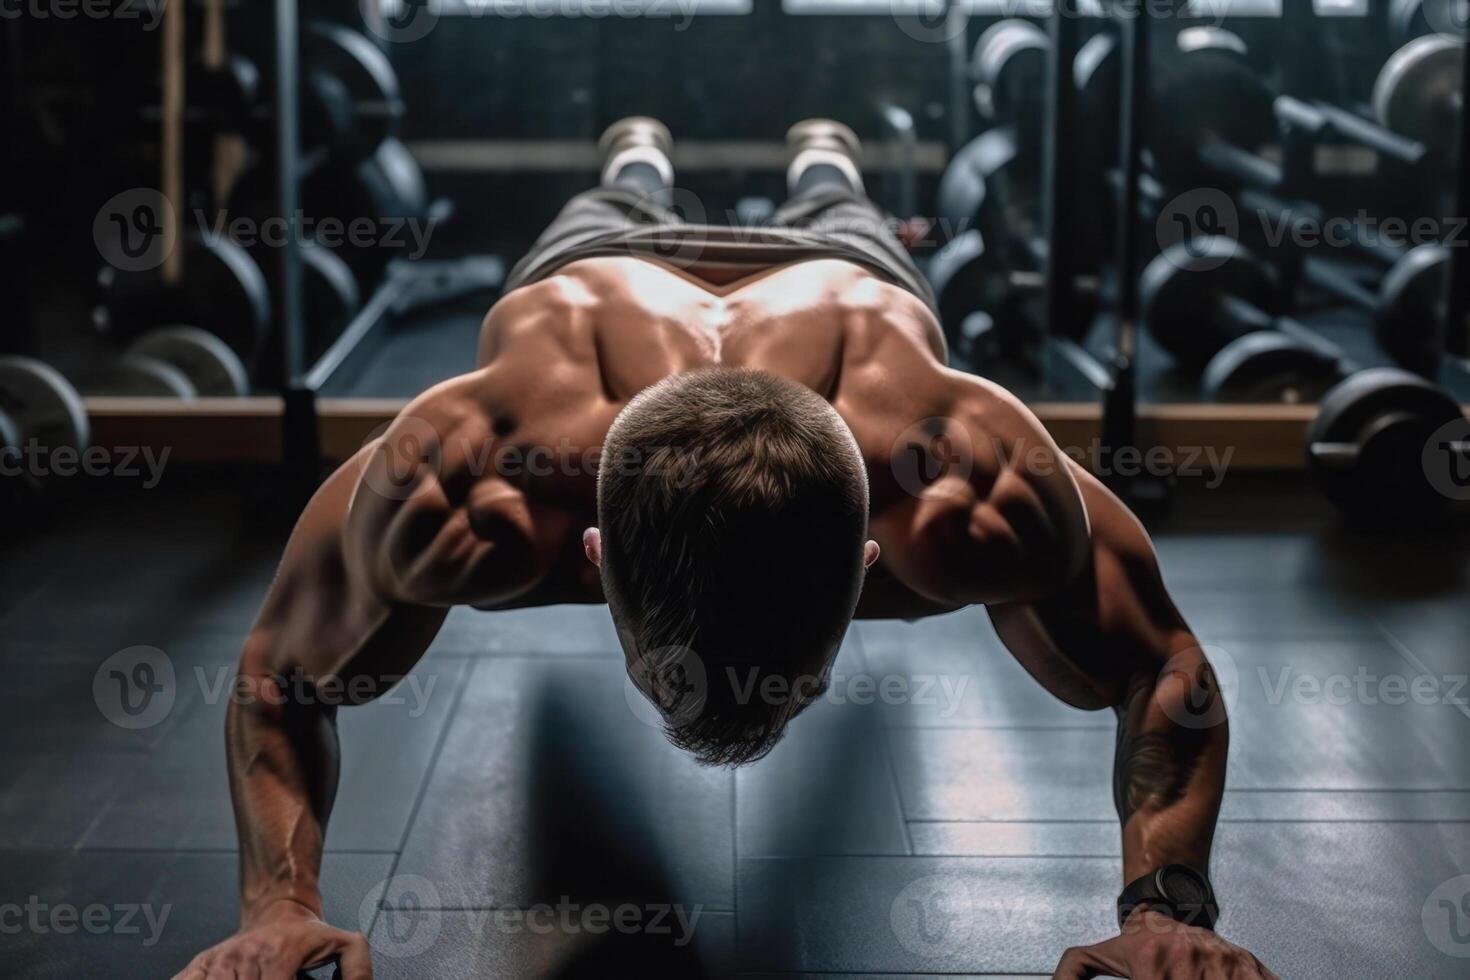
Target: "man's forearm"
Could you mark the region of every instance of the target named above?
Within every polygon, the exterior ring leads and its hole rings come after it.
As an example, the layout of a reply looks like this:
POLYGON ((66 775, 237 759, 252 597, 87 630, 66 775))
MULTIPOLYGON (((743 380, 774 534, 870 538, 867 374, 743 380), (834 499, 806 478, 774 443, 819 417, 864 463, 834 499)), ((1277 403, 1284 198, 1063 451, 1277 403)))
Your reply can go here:
POLYGON ((1115 802, 1123 829, 1124 884, 1169 863, 1183 863, 1206 872, 1223 789, 1229 737, 1223 699, 1203 653, 1195 646, 1173 656, 1157 676, 1141 678, 1118 709, 1119 726, 1114 776, 1115 802))
POLYGON ((318 881, 326 824, 338 783, 338 744, 333 711, 318 705, 294 703, 269 676, 242 669, 241 686, 245 696, 232 701, 227 716, 227 750, 231 788, 241 852, 241 888, 242 920, 246 922, 276 901, 291 900, 322 914, 318 881))

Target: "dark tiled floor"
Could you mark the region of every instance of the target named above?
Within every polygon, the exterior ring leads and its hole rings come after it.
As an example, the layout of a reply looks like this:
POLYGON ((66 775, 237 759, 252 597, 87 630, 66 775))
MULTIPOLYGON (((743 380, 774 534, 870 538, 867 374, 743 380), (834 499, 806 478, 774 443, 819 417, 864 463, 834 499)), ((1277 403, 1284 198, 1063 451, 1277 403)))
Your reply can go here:
MULTIPOLYGON (((325 872, 329 918, 372 935, 378 977, 765 976, 1049 976, 1063 947, 1106 937, 1119 878, 1119 841, 1109 793, 1113 719, 1054 702, 1005 654, 981 610, 916 623, 860 623, 849 635, 828 693, 763 764, 734 774, 693 766, 633 709, 605 609, 563 607, 492 616, 456 610, 426 660, 389 701, 341 713, 344 771, 325 872)), ((1221 929, 1289 978, 1463 977, 1470 866, 1470 692, 1458 678, 1470 669, 1470 553, 1462 539, 1402 540, 1333 531, 1312 497, 1259 489, 1188 497, 1155 531, 1167 578, 1220 667, 1233 703, 1233 752, 1213 867, 1226 909, 1221 929)), ((234 837, 222 764, 224 686, 284 535, 249 518, 234 494, 210 487, 127 495, 80 509, 77 521, 8 544, 0 572, 0 908, 36 906, 42 917, 0 940, 0 975, 24 977, 166 978, 200 947, 228 935, 236 918, 234 837), (173 673, 170 708, 140 728, 105 713, 108 658, 134 647, 155 647, 173 673), (96 917, 69 932, 55 908, 96 917)))

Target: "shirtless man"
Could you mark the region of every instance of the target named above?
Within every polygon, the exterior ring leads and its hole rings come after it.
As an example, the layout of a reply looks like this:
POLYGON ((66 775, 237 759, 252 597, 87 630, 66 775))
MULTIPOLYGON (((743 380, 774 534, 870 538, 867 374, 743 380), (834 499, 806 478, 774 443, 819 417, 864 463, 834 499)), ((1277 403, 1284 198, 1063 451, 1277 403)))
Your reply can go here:
POLYGON ((1062 954, 1056 977, 1273 978, 1251 954, 1216 937, 1208 867, 1229 742, 1221 701, 1205 658, 1165 590, 1147 533, 1117 498, 1066 457, 1020 401, 987 381, 949 369, 929 289, 862 189, 856 136, 838 124, 814 119, 792 128, 788 200, 769 228, 736 230, 684 224, 666 207, 674 192, 668 132, 655 120, 630 118, 608 130, 602 186, 574 198, 518 267, 483 325, 476 368, 414 399, 387 431, 329 478, 303 512, 239 663, 241 683, 261 697, 232 700, 227 725, 229 768, 241 845, 242 926, 235 936, 196 957, 180 978, 289 980, 300 967, 337 958, 346 980, 371 977, 367 940, 324 923, 318 873, 338 775, 334 711, 281 697, 277 677, 305 677, 311 684, 404 674, 423 654, 453 605, 498 609, 567 602, 607 602, 634 681, 660 710, 669 738, 707 764, 744 765, 767 754, 796 714, 818 697, 851 618, 921 617, 984 603, 1003 642, 1037 681, 1069 705, 1117 713, 1115 792, 1124 845, 1119 937, 1062 954), (598 465, 545 465, 553 454, 598 465))

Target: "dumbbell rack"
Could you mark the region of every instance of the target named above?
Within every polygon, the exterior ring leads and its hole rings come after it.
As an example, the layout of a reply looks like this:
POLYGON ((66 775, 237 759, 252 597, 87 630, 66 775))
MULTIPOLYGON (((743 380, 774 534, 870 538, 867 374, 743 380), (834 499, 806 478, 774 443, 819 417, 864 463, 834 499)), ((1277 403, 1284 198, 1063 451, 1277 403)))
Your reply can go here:
MULTIPOLYGON (((1118 275, 1115 334, 1110 357, 1104 362, 1074 339, 1081 331, 1052 329, 1057 324, 1076 324, 1086 315, 1075 285, 1084 267, 1072 230, 1080 212, 1074 196, 1087 177, 1078 172, 1078 155, 1066 151, 1065 138, 1080 130, 1079 98, 1070 74, 1080 46, 1082 15, 1080 0, 1058 0, 1049 22, 1053 56, 1047 86, 1048 124, 1043 153, 1042 192, 1043 229, 1049 258, 1046 280, 1044 327, 1048 375, 1054 370, 1079 377, 1100 394, 1102 415, 1100 437, 1103 444, 1116 450, 1137 445, 1136 325, 1137 311, 1137 276, 1132 274, 1138 258, 1137 222, 1131 218, 1137 213, 1145 98, 1148 88, 1148 17, 1120 18, 1119 166, 1121 180, 1115 234, 1118 275)), ((1137 504, 1160 500, 1164 494, 1162 483, 1137 477, 1113 488, 1137 504)))

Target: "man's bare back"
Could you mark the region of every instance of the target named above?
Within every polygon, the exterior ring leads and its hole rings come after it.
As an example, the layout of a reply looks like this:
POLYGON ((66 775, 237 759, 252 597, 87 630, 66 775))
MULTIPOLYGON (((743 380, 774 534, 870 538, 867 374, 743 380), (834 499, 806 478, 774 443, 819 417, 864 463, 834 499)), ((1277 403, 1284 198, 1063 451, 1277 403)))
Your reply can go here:
MULTIPOLYGON (((484 320, 475 370, 436 386, 409 404, 388 430, 330 477, 303 513, 242 656, 240 678, 263 697, 232 702, 228 724, 231 777, 242 848, 242 931, 181 973, 186 978, 214 976, 219 964, 261 962, 264 948, 298 965, 340 956, 347 980, 368 976, 362 939, 322 924, 318 870, 335 781, 335 728, 331 714, 313 715, 270 695, 276 678, 298 672, 314 682, 404 674, 423 656, 448 611, 455 604, 490 609, 602 600, 601 580, 582 536, 597 523, 597 463, 610 426, 631 399, 667 377, 716 366, 750 368, 789 378, 826 399, 852 432, 869 475, 869 532, 880 554, 864 580, 857 616, 917 618, 983 602, 1006 646, 1036 679, 1062 700, 1087 709, 1114 708, 1120 720, 1114 790, 1123 833, 1125 885, 1168 865, 1206 869, 1222 788, 1228 732, 1207 662, 1165 591, 1147 534, 1117 498, 1064 455, 1026 407, 992 383, 946 368, 939 324, 920 298, 856 263, 836 259, 796 261, 732 280, 633 256, 577 260, 504 296, 484 320), (1196 725, 1201 709, 1218 717, 1196 725)), ((1091 976, 1099 964, 1219 962, 1270 976, 1245 953, 1195 926, 1183 926, 1143 904, 1131 920, 1150 926, 1064 958, 1057 976, 1091 976)))

